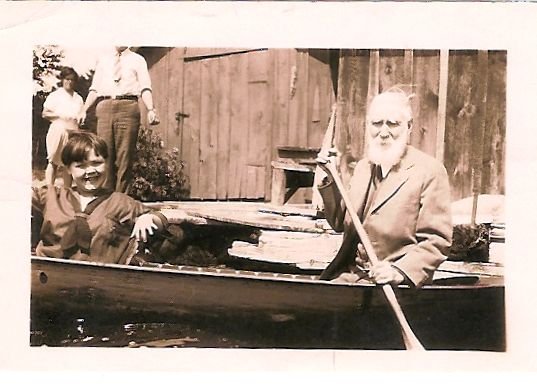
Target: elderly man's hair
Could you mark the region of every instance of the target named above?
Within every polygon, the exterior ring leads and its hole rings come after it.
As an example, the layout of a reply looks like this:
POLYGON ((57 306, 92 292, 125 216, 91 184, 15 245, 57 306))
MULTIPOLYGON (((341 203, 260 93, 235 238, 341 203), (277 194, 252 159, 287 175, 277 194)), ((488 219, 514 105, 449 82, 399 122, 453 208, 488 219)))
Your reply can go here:
POLYGON ((415 97, 414 93, 405 92, 404 88, 412 89, 412 85, 394 85, 381 93, 376 95, 371 102, 370 106, 377 100, 384 98, 392 97, 396 100, 400 102, 404 109, 408 118, 408 121, 412 121, 413 115, 411 103, 411 100, 415 97))

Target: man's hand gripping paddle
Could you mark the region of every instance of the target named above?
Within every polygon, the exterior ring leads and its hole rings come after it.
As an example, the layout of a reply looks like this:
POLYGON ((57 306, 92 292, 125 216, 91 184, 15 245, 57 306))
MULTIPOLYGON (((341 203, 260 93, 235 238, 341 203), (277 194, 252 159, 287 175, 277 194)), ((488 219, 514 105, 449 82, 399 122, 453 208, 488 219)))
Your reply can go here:
MULTIPOLYGON (((337 170, 334 162, 327 158, 317 158, 317 162, 334 182, 341 195, 351 219, 371 264, 374 265, 379 262, 378 258, 374 250, 370 240, 358 217, 337 170)), ((393 310, 399 323, 404 343, 407 350, 424 351, 424 348, 413 332, 398 302, 393 289, 389 284, 383 284, 382 288, 386 298, 393 310)))

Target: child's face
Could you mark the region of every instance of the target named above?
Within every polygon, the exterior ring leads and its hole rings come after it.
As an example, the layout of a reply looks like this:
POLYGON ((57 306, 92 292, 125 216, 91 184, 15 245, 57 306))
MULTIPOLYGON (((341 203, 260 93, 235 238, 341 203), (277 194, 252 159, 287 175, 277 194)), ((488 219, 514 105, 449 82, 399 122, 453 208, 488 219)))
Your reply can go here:
POLYGON ((85 160, 81 162, 74 162, 69 165, 68 168, 77 187, 78 193, 94 193, 104 185, 106 178, 106 166, 105 159, 101 156, 97 156, 94 150, 91 150, 85 160))

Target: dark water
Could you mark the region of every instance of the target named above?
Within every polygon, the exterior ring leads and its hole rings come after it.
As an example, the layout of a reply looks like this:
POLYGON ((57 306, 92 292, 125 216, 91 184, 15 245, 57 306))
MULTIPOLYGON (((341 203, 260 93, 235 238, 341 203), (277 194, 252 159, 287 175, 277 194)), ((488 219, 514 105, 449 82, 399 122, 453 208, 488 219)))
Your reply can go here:
POLYGON ((342 349, 403 349, 397 325, 391 320, 381 322, 382 332, 369 330, 370 324, 365 324, 355 317, 342 317, 335 315, 321 319, 308 317, 299 319, 280 319, 272 320, 233 316, 216 318, 199 316, 169 317, 153 314, 148 315, 118 314, 71 314, 62 309, 42 311, 34 308, 32 312, 30 343, 34 346, 127 347, 149 347, 252 348, 280 348, 303 349, 319 348, 342 349))
MULTIPOLYGON (((373 315, 348 314, 342 315, 335 314, 321 318, 311 317, 272 320, 233 316, 225 317, 188 316, 172 317, 153 314, 76 314, 67 312, 63 309, 45 310, 32 307, 30 346, 99 347, 156 347, 178 348, 187 347, 232 349, 237 348, 327 349, 368 349, 383 350, 404 349, 398 324, 390 312, 373 315)), ((441 324, 446 314, 439 311, 436 317, 419 320, 408 318, 416 334, 426 349, 500 351, 505 351, 505 325, 496 313, 487 318, 474 319, 472 314, 465 312, 455 324, 441 324)))

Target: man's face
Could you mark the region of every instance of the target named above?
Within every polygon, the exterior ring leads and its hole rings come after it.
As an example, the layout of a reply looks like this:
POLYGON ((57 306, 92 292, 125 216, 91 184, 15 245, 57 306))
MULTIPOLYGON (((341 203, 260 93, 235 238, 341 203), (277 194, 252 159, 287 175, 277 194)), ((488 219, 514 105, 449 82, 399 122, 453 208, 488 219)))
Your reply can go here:
POLYGON ((409 127, 409 115, 405 100, 399 94, 381 94, 374 99, 371 104, 368 113, 367 121, 368 145, 368 154, 371 161, 377 164, 384 164, 390 167, 398 162, 404 153, 410 132, 409 127))

